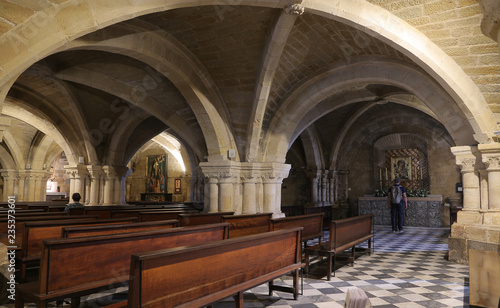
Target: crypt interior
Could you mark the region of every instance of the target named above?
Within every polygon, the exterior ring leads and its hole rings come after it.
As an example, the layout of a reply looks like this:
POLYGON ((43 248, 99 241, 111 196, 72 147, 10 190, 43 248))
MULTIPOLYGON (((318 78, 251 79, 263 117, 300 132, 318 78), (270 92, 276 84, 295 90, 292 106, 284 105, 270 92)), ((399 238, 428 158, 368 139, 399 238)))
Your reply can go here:
POLYGON ((468 250, 500 251, 500 79, 500 4, 494 0, 424 0, 214 1, 118 1, 73 0, 15 1, 0 0, 0 199, 5 202, 12 195, 21 203, 66 198, 79 191, 84 205, 122 205, 132 201, 155 200, 202 204, 206 212, 233 211, 237 214, 270 213, 279 218, 310 207, 333 208, 337 218, 375 212, 377 225, 389 225, 385 194, 396 176, 401 176, 414 210, 407 220, 411 227, 450 228, 449 259, 459 264, 468 264, 468 250))

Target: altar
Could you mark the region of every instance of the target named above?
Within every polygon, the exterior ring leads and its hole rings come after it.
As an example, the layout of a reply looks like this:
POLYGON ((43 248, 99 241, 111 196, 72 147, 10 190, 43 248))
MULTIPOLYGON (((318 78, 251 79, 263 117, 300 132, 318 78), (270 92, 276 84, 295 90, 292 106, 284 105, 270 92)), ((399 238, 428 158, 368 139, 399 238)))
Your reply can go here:
MULTIPOLYGON (((438 228, 443 227, 442 218, 442 195, 430 195, 426 197, 408 197, 408 208, 405 214, 404 226, 425 227, 438 228)), ((387 197, 382 197, 366 196, 358 198, 358 213, 361 215, 373 213, 374 215, 374 225, 391 225, 391 219, 390 210, 388 207, 387 197)))

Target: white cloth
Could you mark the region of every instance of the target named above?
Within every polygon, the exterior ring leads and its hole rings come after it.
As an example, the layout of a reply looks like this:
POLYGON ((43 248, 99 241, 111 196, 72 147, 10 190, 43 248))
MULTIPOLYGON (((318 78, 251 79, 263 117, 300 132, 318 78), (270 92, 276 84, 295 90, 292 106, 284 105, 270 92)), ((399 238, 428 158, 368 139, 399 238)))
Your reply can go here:
POLYGON ((371 303, 366 294, 363 290, 356 287, 352 287, 347 290, 347 293, 344 307, 347 308, 372 308, 371 303))

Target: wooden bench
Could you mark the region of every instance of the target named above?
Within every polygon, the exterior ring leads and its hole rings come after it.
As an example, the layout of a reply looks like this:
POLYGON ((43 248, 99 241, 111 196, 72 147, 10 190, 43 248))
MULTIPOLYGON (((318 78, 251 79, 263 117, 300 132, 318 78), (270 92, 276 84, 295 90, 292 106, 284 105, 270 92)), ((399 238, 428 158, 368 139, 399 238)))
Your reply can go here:
POLYGON ((39 277, 37 281, 16 285, 16 308, 23 308, 25 302, 35 302, 38 307, 44 307, 48 302, 67 298, 71 298, 71 304, 73 308, 79 304, 80 296, 94 293, 104 288, 112 288, 128 282, 129 276, 131 254, 181 246, 198 244, 221 240, 227 238, 228 224, 217 224, 132 233, 99 236, 68 239, 57 239, 45 240, 43 243, 39 277))
POLYGON ((299 287, 299 269, 305 265, 301 261, 301 228, 292 228, 219 241, 201 245, 196 245, 143 253, 132 255, 128 298, 127 302, 120 302, 109 307, 204 307, 225 298, 236 294, 236 307, 243 307, 243 292, 264 283, 269 282, 269 296, 276 290, 293 294, 294 299, 298 299, 299 287), (273 280, 289 273, 293 275, 293 287, 274 286, 273 280))
MULTIPOLYGON (((55 215, 50 217, 40 216, 30 216, 16 217, 15 219, 16 241, 15 245, 21 247, 24 230, 24 225, 26 222, 45 221, 59 220, 78 219, 83 219, 94 220, 98 217, 89 215, 70 217, 66 215, 55 215)), ((8 226, 8 218, 0 218, 0 234, 7 234, 8 226)), ((13 244, 8 244, 4 242, 7 246, 11 246, 13 244)), ((2 240, 3 243, 3 237, 2 240)))
POLYGON ((140 222, 128 224, 109 225, 97 226, 71 227, 66 227, 62 228, 62 238, 75 238, 93 236, 116 234, 137 232, 157 230, 169 228, 174 228, 178 226, 178 220, 161 220, 163 221, 144 222, 140 222))
POLYGON ((222 216, 227 215, 234 215, 234 212, 214 212, 210 213, 180 214, 178 216, 179 222, 179 226, 191 226, 196 225, 216 223, 223 222, 222 216))
POLYGON ((180 214, 192 213, 196 213, 195 212, 189 211, 142 211, 144 212, 139 212, 139 221, 144 222, 156 221, 163 220, 169 220, 174 219, 178 220, 180 214))
POLYGON ((307 241, 317 238, 320 244, 323 230, 323 213, 315 213, 317 214, 301 215, 288 217, 278 218, 271 218, 271 230, 273 231, 285 229, 295 227, 303 227, 302 236, 302 240, 304 244, 304 247, 307 247, 307 241))
POLYGON ((254 234, 270 231, 270 220, 272 217, 272 213, 260 213, 258 214, 236 215, 226 215, 222 216, 223 222, 227 222, 230 223, 229 230, 229 238, 231 238, 254 234))
POLYGON ((335 268, 334 268, 337 255, 345 250, 352 249, 350 260, 352 265, 354 264, 355 252, 355 246, 368 240, 368 253, 371 253, 371 241, 374 236, 373 229, 373 214, 369 214, 331 221, 329 238, 327 242, 305 248, 305 258, 306 264, 305 271, 308 272, 309 268, 309 257, 312 255, 327 256, 327 280, 331 280, 332 267, 335 276, 335 268), (332 257, 333 259, 333 268, 332 265, 332 257))
POLYGON ((90 220, 86 219, 80 219, 60 220, 48 221, 28 222, 24 223, 24 229, 21 250, 19 254, 16 258, 20 267, 20 271, 19 282, 25 282, 26 276, 26 267, 29 262, 38 265, 41 254, 43 240, 49 239, 62 238, 62 228, 70 226, 90 226, 88 225, 99 226, 117 225, 137 222, 137 218, 122 218, 120 219, 94 219, 90 220))

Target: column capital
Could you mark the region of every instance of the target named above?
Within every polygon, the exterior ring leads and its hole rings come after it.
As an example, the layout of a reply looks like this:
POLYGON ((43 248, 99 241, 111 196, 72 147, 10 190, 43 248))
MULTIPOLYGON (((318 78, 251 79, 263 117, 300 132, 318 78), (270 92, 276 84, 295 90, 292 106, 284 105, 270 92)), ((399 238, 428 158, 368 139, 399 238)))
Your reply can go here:
POLYGON ((500 171, 500 144, 498 143, 493 143, 491 144, 480 144, 479 143, 478 148, 482 155, 482 161, 488 171, 500 171))
POLYGON ((461 168, 461 173, 468 172, 473 172, 479 167, 482 163, 480 159, 480 154, 476 146, 458 146, 456 147, 452 147, 451 150, 452 154, 455 155, 456 160, 456 164, 461 168))
POLYGON ((74 178, 81 178, 88 175, 88 170, 86 165, 82 164, 77 164, 75 165, 68 165, 64 166, 64 168, 67 174, 74 178))
POLYGON ((88 173, 89 174, 91 178, 97 178, 102 174, 103 170, 101 165, 86 165, 88 173))
POLYGON ((300 16, 304 13, 305 9, 301 4, 293 4, 284 8, 284 12, 288 15, 295 15, 300 16))

